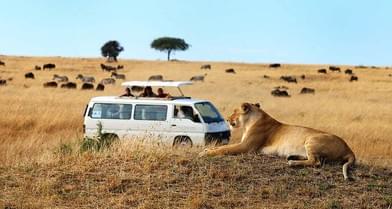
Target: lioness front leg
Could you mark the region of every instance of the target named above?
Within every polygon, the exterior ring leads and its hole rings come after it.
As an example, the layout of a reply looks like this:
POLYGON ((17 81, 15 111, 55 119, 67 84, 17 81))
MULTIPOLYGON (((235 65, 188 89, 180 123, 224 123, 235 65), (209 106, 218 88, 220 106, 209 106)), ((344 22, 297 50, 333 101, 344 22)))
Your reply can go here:
POLYGON ((225 145, 220 147, 208 148, 199 154, 199 156, 207 156, 226 155, 231 155, 245 153, 249 151, 248 147, 243 143, 237 143, 239 144, 235 144, 225 145))

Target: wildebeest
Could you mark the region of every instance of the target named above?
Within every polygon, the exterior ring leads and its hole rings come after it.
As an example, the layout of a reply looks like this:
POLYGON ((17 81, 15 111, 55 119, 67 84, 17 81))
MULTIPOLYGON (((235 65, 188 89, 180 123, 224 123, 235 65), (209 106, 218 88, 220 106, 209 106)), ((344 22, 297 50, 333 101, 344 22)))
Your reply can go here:
POLYGON ((272 95, 276 97, 290 97, 290 96, 286 90, 275 89, 271 91, 271 95, 272 95))
POLYGON ((117 69, 120 70, 118 69, 123 69, 125 67, 122 65, 117 65, 117 69))
POLYGON ((149 77, 148 80, 149 81, 162 81, 163 80, 163 76, 161 75, 153 75, 149 77))
POLYGON ((76 78, 76 79, 80 79, 82 82, 87 83, 93 83, 95 82, 95 78, 92 76, 83 76, 82 74, 78 74, 76 78))
POLYGON ((267 75, 263 75, 263 78, 268 79, 271 77, 267 75))
POLYGON ((300 78, 304 80, 306 77, 303 73, 300 77, 302 77, 300 78))
POLYGON ((94 89, 94 85, 91 83, 83 83, 81 89, 84 90, 90 90, 94 89))
POLYGON ((335 72, 336 71, 337 72, 341 72, 341 69, 339 67, 333 66, 329 66, 329 70, 335 72))
POLYGON ((97 83, 96 91, 104 91, 105 87, 103 84, 99 83, 98 85, 97 83))
POLYGON ((205 76, 207 75, 198 75, 196 76, 192 76, 190 79, 190 81, 199 81, 204 82, 205 76))
POLYGON ((102 64, 103 63, 100 64, 102 71, 106 71, 111 72, 111 71, 115 71, 118 69, 115 67, 111 67, 113 66, 102 64))
POLYGON ((315 89, 311 88, 309 88, 305 87, 301 89, 300 94, 315 94, 315 89))
POLYGON ((5 66, 5 62, 1 61, 0 62, 0 66, 5 66))
POLYGON ((7 84, 7 80, 1 79, 0 80, 0 86, 3 86, 7 84))
POLYGON ((226 73, 230 73, 234 74, 237 72, 232 68, 227 69, 225 71, 226 73))
POLYGON ((56 65, 52 63, 48 63, 43 65, 43 70, 47 69, 50 70, 56 68, 56 65))
POLYGON ((116 80, 112 78, 105 78, 101 80, 100 83, 100 84, 107 85, 112 84, 113 86, 116 82, 116 80))
POLYGON ((28 79, 35 79, 35 77, 33 73, 31 72, 29 72, 25 74, 25 78, 28 79))
POLYGON ((281 67, 281 64, 279 63, 273 63, 268 66, 271 68, 277 68, 281 67))
POLYGON ((387 75, 390 77, 392 77, 392 74, 387 75))
POLYGON ((345 72, 345 74, 352 75, 353 73, 354 72, 350 69, 346 69, 345 72))
POLYGON ((200 68, 202 69, 206 69, 210 70, 211 69, 211 65, 209 64, 204 64, 203 66, 202 64, 200 68))
POLYGON ((136 92, 140 92, 144 90, 144 87, 142 86, 132 86, 131 89, 131 91, 136 92))
POLYGON ((316 72, 326 74, 327 72, 327 70, 325 69, 320 69, 316 72))
POLYGON ((115 72, 112 72, 111 77, 113 77, 117 79, 121 79, 125 80, 125 75, 123 74, 119 74, 115 72))
POLYGON ((57 88, 58 86, 57 82, 53 81, 50 81, 45 83, 43 85, 44 88, 57 88))
POLYGON ((280 79, 286 81, 290 83, 297 83, 297 79, 293 76, 281 76, 280 79))
POLYGON ((77 88, 77 84, 73 82, 69 82, 61 84, 61 86, 59 87, 63 88, 72 89, 76 89, 77 88))
POLYGON ((68 80, 69 80, 67 76, 60 76, 56 74, 54 74, 52 80, 54 80, 58 82, 68 82, 68 80))
POLYGON ((358 77, 355 75, 351 75, 350 79, 349 80, 350 82, 354 81, 358 81, 358 77))
POLYGON ((41 70, 41 67, 37 65, 35 65, 34 69, 37 70, 41 70))

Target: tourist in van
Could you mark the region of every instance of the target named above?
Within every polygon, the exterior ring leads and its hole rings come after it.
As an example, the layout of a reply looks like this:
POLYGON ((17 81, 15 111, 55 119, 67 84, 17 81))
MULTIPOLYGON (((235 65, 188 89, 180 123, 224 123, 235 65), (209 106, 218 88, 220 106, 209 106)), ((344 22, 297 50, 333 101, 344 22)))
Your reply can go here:
POLYGON ((151 86, 147 86, 144 88, 144 92, 139 95, 141 97, 157 97, 157 95, 152 91, 152 87, 151 86))
POLYGON ((162 98, 169 98, 172 96, 170 94, 163 92, 165 91, 161 88, 158 88, 157 93, 158 93, 157 97, 162 98))
POLYGON ((131 93, 131 89, 128 87, 127 87, 124 92, 125 93, 119 96, 122 97, 132 97, 135 96, 131 93))

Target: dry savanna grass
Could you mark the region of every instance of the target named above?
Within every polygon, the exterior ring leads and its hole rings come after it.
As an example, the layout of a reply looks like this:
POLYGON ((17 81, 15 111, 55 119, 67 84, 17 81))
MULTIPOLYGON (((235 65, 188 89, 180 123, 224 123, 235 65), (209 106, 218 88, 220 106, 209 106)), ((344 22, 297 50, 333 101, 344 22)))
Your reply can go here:
POLYGON ((391 69, 355 68, 351 66, 340 66, 343 70, 351 68, 359 78, 359 82, 350 82, 344 73, 330 72, 318 75, 317 70, 328 65, 284 65, 277 69, 271 69, 265 64, 226 63, 210 62, 212 70, 201 70, 200 66, 207 62, 177 62, 122 60, 118 63, 125 67, 118 72, 126 74, 128 80, 145 80, 151 75, 161 74, 168 80, 186 80, 195 75, 207 75, 204 81, 183 89, 185 94, 211 100, 225 117, 243 102, 260 102, 265 111, 282 122, 312 127, 336 134, 344 139, 354 151, 360 164, 354 172, 356 182, 346 183, 341 179, 341 166, 327 165, 321 168, 288 169, 284 159, 252 154, 211 158, 197 158, 197 153, 203 148, 197 147, 187 150, 176 150, 152 143, 123 142, 102 153, 79 153, 77 147, 82 137, 83 111, 90 97, 102 95, 119 95, 123 90, 118 80, 115 86, 107 86, 104 92, 80 90, 81 82, 77 80, 77 90, 43 88, 42 84, 52 79, 53 74, 66 75, 74 82, 77 74, 92 75, 98 81, 109 76, 109 72, 102 72, 99 65, 104 59, 65 58, 57 57, 20 57, 0 56, 0 60, 5 62, 7 66, 0 66, 0 79, 13 78, 4 86, 0 86, 0 184, 0 206, 18 208, 255 208, 386 208, 392 206, 390 165, 392 161, 392 125, 392 84, 391 69), (269 94, 274 86, 288 86, 291 98, 277 98, 269 94), (35 71, 34 66, 53 62, 58 67, 51 71, 35 71), (297 75, 298 84, 287 83, 278 78, 282 75, 297 75), (314 95, 299 95, 302 87, 309 87, 317 90, 314 95), (24 73, 32 71, 37 79, 24 79, 24 73), (236 74, 224 73, 227 68, 235 68, 236 74), (298 78, 303 74, 307 77, 303 80, 298 78))

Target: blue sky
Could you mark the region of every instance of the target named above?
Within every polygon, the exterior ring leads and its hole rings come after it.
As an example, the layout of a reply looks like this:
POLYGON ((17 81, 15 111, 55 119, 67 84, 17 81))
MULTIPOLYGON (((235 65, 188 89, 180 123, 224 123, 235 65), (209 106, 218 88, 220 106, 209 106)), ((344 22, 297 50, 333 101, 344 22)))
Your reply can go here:
POLYGON ((92 57, 99 57, 102 44, 108 40, 117 40, 126 48, 119 58, 165 60, 166 55, 150 48, 151 41, 155 38, 163 36, 179 37, 185 39, 192 46, 187 52, 176 52, 173 57, 177 59, 266 63, 271 62, 294 63, 317 63, 383 65, 392 65, 392 1, 388 0, 367 1, 363 0, 330 0, 326 1, 316 0, 209 0, 144 0, 140 1, 112 0, 92 0, 88 1, 78 0, 14 0, 1 2, 0 54, 13 55, 92 57))

